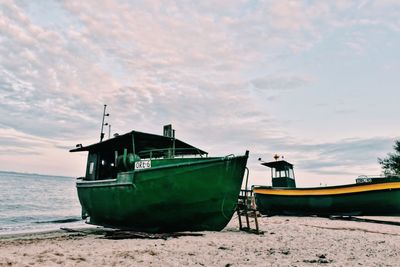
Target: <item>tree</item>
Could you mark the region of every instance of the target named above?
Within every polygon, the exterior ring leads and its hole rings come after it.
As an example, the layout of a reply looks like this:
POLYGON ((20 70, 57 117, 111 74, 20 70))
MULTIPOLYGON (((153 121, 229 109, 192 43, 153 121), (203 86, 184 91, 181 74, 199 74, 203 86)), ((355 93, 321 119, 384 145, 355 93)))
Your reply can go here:
POLYGON ((378 161, 382 168, 385 175, 400 175, 400 140, 396 140, 394 145, 393 147, 395 151, 394 153, 388 153, 387 157, 382 159, 378 157, 378 161))

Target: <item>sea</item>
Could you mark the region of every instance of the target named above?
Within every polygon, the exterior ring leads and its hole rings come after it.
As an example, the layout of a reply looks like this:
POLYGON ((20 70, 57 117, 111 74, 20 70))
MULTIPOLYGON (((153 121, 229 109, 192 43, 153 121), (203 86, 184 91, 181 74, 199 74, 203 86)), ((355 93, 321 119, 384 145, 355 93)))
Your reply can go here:
POLYGON ((77 195, 75 184, 76 179, 72 177, 68 177, 9 172, 0 171, 0 235, 8 234, 57 230, 63 227, 68 228, 80 227, 85 225, 84 221, 80 218, 81 212, 80 204, 77 195))

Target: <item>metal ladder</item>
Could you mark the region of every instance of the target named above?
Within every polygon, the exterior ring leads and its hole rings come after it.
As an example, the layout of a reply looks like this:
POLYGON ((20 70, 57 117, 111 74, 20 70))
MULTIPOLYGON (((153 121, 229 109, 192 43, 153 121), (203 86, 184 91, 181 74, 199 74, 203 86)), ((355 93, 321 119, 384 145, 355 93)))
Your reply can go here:
POLYGON ((263 234, 259 229, 258 220, 257 218, 259 214, 255 206, 254 201, 253 191, 247 189, 248 183, 249 170, 246 166, 247 173, 245 187, 245 189, 241 189, 238 199, 236 210, 239 222, 239 230, 257 234, 263 234), (251 219, 254 219, 255 229, 251 229, 251 219), (242 215, 245 219, 245 227, 243 224, 242 219, 242 215))

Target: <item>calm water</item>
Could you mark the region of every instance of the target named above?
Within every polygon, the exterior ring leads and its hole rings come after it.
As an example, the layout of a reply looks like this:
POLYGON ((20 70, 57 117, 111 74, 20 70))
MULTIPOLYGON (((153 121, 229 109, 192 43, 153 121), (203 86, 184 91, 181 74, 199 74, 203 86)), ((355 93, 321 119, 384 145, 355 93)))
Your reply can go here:
POLYGON ((80 217, 80 206, 77 195, 75 185, 75 178, 16 173, 4 172, 0 172, 0 234, 19 232, 27 232, 58 229, 61 227, 71 227, 84 224, 80 217))

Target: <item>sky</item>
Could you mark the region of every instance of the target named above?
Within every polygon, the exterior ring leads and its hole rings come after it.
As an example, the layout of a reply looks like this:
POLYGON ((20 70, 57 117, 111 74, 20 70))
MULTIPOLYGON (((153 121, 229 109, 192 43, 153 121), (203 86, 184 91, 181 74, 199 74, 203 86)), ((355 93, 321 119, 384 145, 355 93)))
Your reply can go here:
POLYGON ((400 1, 391 0, 331 1, 258 1, 254 0, 186 1, 106 1, 0 0, 0 170, 71 176, 83 176, 87 154, 67 152, 78 143, 86 145, 98 142, 104 103, 110 115, 106 120, 111 126, 111 132, 121 134, 133 130, 162 134, 162 126, 171 123, 178 138, 207 151, 213 156, 240 155, 249 150, 250 184, 271 184, 268 169, 257 160, 271 161, 276 153, 295 165, 297 186, 333 185, 353 182, 358 175, 374 175, 382 173, 377 158, 384 157, 393 150, 394 140, 400 138, 399 106, 400 94, 400 1))

